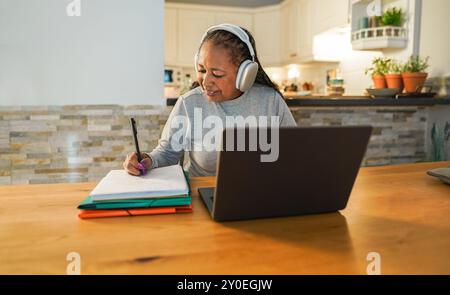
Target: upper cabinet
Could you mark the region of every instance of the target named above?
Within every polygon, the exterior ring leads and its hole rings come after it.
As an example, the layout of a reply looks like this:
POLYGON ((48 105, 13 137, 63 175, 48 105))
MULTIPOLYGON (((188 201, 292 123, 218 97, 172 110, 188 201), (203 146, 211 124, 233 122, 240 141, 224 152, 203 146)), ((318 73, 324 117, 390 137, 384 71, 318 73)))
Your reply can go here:
POLYGON ((267 10, 256 12, 254 16, 254 31, 253 35, 256 41, 256 48, 259 59, 262 65, 266 67, 269 66, 280 66, 280 50, 281 46, 280 31, 280 13, 278 9, 267 9, 267 10))
POLYGON ((311 20, 312 22, 312 2, 315 1, 305 0, 300 0, 299 5, 299 26, 300 30, 298 31, 299 47, 299 56, 300 60, 308 60, 312 59, 313 53, 313 42, 312 25, 311 20))
POLYGON ((339 59, 333 47, 324 47, 323 44, 330 43, 326 40, 339 40, 333 34, 332 29, 338 28, 348 25, 348 12, 349 4, 348 0, 287 0, 280 5, 281 25, 281 60, 282 64, 297 63, 328 62, 337 62, 339 59))
POLYGON ((349 24, 349 18, 350 0, 309 0, 311 6, 312 26, 312 31, 313 35, 322 33, 331 29, 344 26, 349 24))
POLYGON ((170 66, 193 67, 193 57, 198 49, 201 38, 207 28, 213 25, 221 23, 232 23, 247 28, 255 37, 258 56, 263 66, 278 66, 293 63, 306 63, 320 61, 314 53, 314 37, 330 29, 347 25, 349 21, 349 0, 285 0, 281 4, 253 9, 198 5, 167 3, 165 5, 165 63, 170 66))
POLYGON ((281 33, 281 61, 284 63, 289 63, 294 62, 298 59, 299 55, 299 33, 302 29, 299 25, 299 1, 291 0, 285 0, 281 5, 280 15, 281 33))
POLYGON ((214 25, 214 15, 202 11, 190 10, 179 10, 178 11, 178 16, 177 61, 177 66, 194 67, 194 55, 198 50, 201 39, 204 33, 210 26, 214 25))
POLYGON ((179 4, 169 4, 165 3, 165 64, 170 66, 189 67, 194 67, 194 56, 198 49, 204 32, 211 26, 222 23, 232 23, 247 28, 251 33, 253 30, 253 17, 252 13, 243 11, 239 9, 234 10, 229 8, 218 8, 214 6, 193 5, 179 4))
POLYGON ((164 19, 164 25, 165 57, 165 65, 175 65, 177 62, 177 39, 178 35, 177 33, 178 17, 176 9, 167 8, 163 11, 165 12, 164 19))
POLYGON ((233 12, 219 12, 215 13, 215 24, 228 23, 234 24, 242 27, 245 28, 251 32, 253 32, 253 16, 251 13, 233 12))

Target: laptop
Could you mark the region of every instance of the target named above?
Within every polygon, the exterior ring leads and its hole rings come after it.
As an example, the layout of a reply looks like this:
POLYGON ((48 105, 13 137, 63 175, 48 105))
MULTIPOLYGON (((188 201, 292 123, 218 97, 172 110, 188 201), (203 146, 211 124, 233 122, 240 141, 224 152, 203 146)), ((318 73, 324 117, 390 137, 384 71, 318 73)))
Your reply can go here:
MULTIPOLYGON (((216 184, 215 188, 198 188, 201 198, 215 221, 230 221, 334 212, 345 209, 368 144, 373 128, 369 126, 350 126, 346 127, 280 127, 278 133, 278 158, 274 161, 262 161, 262 156, 272 152, 259 148, 251 150, 248 144, 252 128, 241 130, 237 128, 224 129, 222 136, 222 150, 218 152, 216 184), (236 145, 239 132, 245 132, 246 150, 237 150, 236 145), (227 138, 233 138, 235 148, 227 148, 227 138)), ((267 132, 266 142, 270 142, 270 127, 267 132)), ((262 135, 258 134, 258 141, 262 135)))

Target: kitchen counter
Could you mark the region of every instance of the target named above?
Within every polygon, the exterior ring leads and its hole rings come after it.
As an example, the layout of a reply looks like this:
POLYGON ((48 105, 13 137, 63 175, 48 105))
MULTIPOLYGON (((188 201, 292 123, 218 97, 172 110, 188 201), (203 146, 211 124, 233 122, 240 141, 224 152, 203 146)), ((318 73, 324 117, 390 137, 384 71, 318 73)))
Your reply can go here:
POLYGON ((450 105, 450 96, 443 96, 431 98, 427 97, 421 97, 399 98, 397 99, 389 97, 383 98, 372 98, 368 96, 343 96, 339 97, 325 96, 293 96, 284 98, 289 106, 303 106, 307 107, 310 106, 341 107, 373 106, 423 106, 446 105, 450 105))
MULTIPOLYGON (((340 97, 324 96, 290 96, 285 98, 287 105, 294 107, 300 106, 309 107, 346 107, 369 106, 425 106, 446 105, 450 105, 450 96, 440 96, 432 98, 422 97, 424 98, 401 98, 397 99, 388 97, 384 98, 378 98, 374 99, 367 96, 344 96, 340 97)), ((171 106, 175 105, 177 98, 167 98, 166 105, 171 106)))
MULTIPOLYGON (((287 96, 285 100, 298 126, 337 126, 360 125, 372 125, 374 129, 363 164, 365 166, 387 165, 418 162, 429 160, 447 159, 450 155, 450 144, 445 141, 445 132, 448 128, 450 115, 450 96, 406 98, 378 98, 374 99, 367 96, 343 96, 339 97, 321 96, 287 96)), ((177 98, 167 100, 168 110, 175 104, 177 98)))

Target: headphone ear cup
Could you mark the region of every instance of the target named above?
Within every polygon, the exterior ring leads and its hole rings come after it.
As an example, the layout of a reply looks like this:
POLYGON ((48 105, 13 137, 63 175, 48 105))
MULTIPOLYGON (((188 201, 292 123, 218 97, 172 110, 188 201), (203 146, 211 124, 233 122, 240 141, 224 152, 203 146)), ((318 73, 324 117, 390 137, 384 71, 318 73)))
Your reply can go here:
POLYGON ((194 66, 196 73, 198 70, 198 54, 197 52, 194 56, 194 66))
POLYGON ((236 88, 243 92, 244 92, 250 89, 254 83, 257 75, 258 69, 258 65, 257 63, 247 59, 241 63, 240 67, 239 67, 236 79, 236 88))

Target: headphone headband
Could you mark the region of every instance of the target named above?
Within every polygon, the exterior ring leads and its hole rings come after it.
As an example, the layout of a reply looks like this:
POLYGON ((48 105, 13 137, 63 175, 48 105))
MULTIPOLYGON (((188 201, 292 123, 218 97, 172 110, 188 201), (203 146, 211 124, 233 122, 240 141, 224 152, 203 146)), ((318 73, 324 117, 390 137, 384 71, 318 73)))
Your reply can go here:
POLYGON ((249 50, 253 63, 255 60, 255 55, 254 50, 249 38, 248 34, 240 27, 239 26, 227 23, 223 23, 223 24, 216 25, 209 28, 207 30, 204 34, 201 40, 201 44, 203 43, 208 33, 213 32, 218 30, 222 30, 227 31, 233 34, 239 38, 240 40, 246 44, 249 50))

